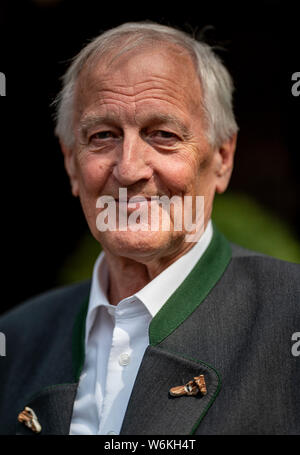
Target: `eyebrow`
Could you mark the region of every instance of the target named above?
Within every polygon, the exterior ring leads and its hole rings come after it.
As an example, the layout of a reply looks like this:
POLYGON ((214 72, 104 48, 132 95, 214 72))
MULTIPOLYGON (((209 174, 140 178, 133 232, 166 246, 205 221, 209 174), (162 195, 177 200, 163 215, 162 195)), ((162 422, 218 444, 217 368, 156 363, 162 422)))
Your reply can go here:
MULTIPOLYGON (((138 122, 140 124, 148 125, 171 124, 178 128, 181 133, 185 139, 191 138, 191 133, 188 127, 177 117, 171 114, 165 113, 156 113, 148 116, 141 116, 138 122)), ((91 115, 87 116, 80 121, 78 130, 80 134, 84 137, 87 135, 88 130, 101 124, 106 124, 116 126, 118 126, 118 117, 110 113, 103 115, 91 115)))
POLYGON ((102 115, 94 115, 92 114, 88 116, 79 121, 79 125, 78 130, 80 134, 84 137, 85 137, 88 131, 88 130, 101 124, 107 124, 116 125, 117 121, 117 119, 114 115, 110 114, 102 115))
POLYGON ((161 113, 157 113, 155 114, 145 118, 145 124, 148 123, 152 125, 165 124, 171 124, 177 127, 184 137, 186 139, 190 137, 191 133, 188 127, 177 117, 171 114, 161 113))

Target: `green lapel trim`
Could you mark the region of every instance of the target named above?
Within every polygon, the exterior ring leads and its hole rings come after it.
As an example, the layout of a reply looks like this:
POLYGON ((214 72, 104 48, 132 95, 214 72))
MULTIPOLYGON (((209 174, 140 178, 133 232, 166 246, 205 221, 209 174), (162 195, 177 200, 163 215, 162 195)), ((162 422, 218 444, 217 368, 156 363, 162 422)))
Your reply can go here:
POLYGON ((213 223, 213 237, 206 251, 193 269, 180 286, 176 290, 151 321, 149 329, 149 337, 150 345, 154 346, 161 342, 189 317, 192 312, 199 306, 223 274, 231 259, 232 253, 230 245, 226 238, 220 233, 213 223))
MULTIPOLYGON (((217 376, 218 380, 218 384, 217 389, 204 410, 197 421, 193 427, 191 433, 189 434, 195 434, 195 432, 200 424, 202 420, 216 399, 220 391, 222 382, 220 374, 216 369, 209 365, 201 361, 201 363, 215 372, 217 376)), ((191 359, 192 360, 196 361, 197 360, 191 359)))
POLYGON ((75 321, 73 329, 72 340, 72 352, 73 366, 75 382, 78 382, 83 367, 85 356, 85 325, 88 307, 89 302, 89 298, 88 296, 81 306, 75 321))

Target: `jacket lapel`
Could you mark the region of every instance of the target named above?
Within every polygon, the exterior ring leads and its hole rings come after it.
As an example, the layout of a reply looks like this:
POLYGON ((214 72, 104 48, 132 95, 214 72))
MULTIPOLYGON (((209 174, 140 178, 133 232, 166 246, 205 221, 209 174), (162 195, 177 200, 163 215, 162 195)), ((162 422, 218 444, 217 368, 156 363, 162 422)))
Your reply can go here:
MULTIPOLYGON (((78 383, 70 384, 61 384, 47 387, 33 397, 26 405, 34 411, 42 428, 40 434, 45 435, 65 435, 69 433, 70 424, 73 410, 73 405, 75 398, 78 383)), ((22 435, 36 434, 22 422, 17 422, 16 434, 22 435)))
POLYGON ((35 433, 23 423, 17 421, 16 430, 16 434, 25 434, 29 435, 40 434, 44 435, 49 434, 65 435, 69 434, 70 425, 72 416, 73 408, 80 376, 84 361, 84 345, 85 323, 86 315, 88 307, 89 298, 87 297, 81 305, 76 317, 72 332, 72 339, 67 349, 67 354, 63 358, 61 346, 57 353, 57 357, 53 362, 54 365, 58 365, 62 362, 64 362, 65 373, 63 379, 66 382, 59 384, 55 384, 55 379, 57 382, 56 370, 51 369, 51 377, 49 373, 49 382, 52 378, 52 385, 47 386, 33 394, 24 402, 23 407, 19 412, 28 407, 34 411, 42 428, 40 433, 35 433))
POLYGON ((214 401, 220 389, 220 378, 217 372, 212 368, 200 361, 192 360, 164 350, 160 348, 149 346, 146 351, 136 379, 134 387, 121 430, 121 435, 159 435, 163 434, 174 435, 180 435, 193 434, 207 411, 214 401), (204 396, 200 393, 194 396, 187 396, 173 397, 168 393, 171 387, 185 384, 200 374, 204 375, 208 393, 204 396))

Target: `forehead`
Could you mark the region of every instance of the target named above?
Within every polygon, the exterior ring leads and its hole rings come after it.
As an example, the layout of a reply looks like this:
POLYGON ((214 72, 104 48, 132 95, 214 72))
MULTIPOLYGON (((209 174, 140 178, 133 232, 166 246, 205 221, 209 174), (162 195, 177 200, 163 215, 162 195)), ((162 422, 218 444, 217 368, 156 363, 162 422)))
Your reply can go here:
POLYGON ((198 107, 202 98, 200 82, 191 56, 178 45, 166 43, 147 44, 122 53, 108 53, 92 64, 88 64, 83 69, 77 82, 76 93, 77 109, 81 114, 88 108, 94 109, 106 104, 117 105, 125 107, 134 103, 136 109, 143 106, 154 105, 160 102, 168 109, 173 107, 175 108, 193 110, 198 107))

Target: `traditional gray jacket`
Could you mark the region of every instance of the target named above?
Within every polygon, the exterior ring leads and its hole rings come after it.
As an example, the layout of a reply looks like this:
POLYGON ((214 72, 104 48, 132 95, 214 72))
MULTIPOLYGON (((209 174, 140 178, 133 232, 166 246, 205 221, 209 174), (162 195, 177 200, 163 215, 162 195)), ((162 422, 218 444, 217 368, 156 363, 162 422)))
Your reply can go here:
MULTIPOLYGON (((149 331, 149 346, 144 355, 129 402, 121 431, 123 435, 254 434, 300 434, 300 356, 294 355, 292 335, 300 330, 300 266, 246 250, 228 242, 215 227, 213 238, 208 248, 193 270, 152 320, 149 331), (184 384, 202 373, 207 385, 207 395, 171 397, 169 388, 184 384)), ((84 331, 90 285, 89 281, 51 291, 25 302, 0 318, 0 331, 6 335, 6 356, 0 358, 0 434, 37 434, 16 419, 27 405, 35 412, 42 428, 40 434, 68 434, 77 387, 84 360, 84 331)))

